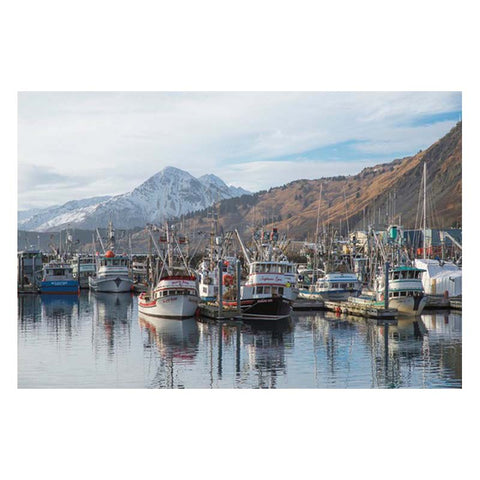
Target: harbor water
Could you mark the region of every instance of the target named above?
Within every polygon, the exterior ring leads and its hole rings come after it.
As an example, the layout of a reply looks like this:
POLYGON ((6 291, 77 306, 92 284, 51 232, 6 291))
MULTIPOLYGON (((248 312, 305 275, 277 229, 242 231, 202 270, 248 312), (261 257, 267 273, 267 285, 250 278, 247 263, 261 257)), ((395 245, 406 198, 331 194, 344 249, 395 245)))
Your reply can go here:
POLYGON ((400 319, 392 323, 380 322, 326 312, 294 312, 289 319, 278 322, 250 323, 221 325, 204 319, 170 320, 138 316, 137 297, 129 293, 95 293, 83 291, 80 295, 20 295, 18 299, 18 388, 460 388, 462 384, 462 317, 460 311, 427 311, 421 317, 400 319))

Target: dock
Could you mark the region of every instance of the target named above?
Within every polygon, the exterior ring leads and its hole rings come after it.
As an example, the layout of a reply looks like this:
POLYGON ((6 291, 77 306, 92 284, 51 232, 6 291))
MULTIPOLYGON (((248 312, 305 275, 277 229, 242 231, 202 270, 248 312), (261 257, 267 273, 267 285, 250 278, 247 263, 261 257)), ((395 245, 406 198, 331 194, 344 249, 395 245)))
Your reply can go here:
POLYGON ((462 310, 462 298, 455 298, 450 299, 449 305, 451 309, 462 310))
POLYGON ((325 308, 324 301, 320 300, 306 300, 298 299, 293 303, 292 308, 295 311, 306 311, 325 310, 325 308))
POLYGON ((427 301, 425 309, 453 309, 462 310, 462 297, 447 297, 435 295, 427 295, 427 301))
POLYGON ((371 302, 363 302, 355 299, 351 300, 341 302, 314 300, 297 300, 293 305, 293 311, 307 311, 324 310, 347 314, 366 318, 379 319, 390 319, 395 318, 399 315, 397 309, 390 308, 388 309, 375 305, 371 302))
POLYGON ((19 285, 17 289, 18 294, 35 294, 39 293, 39 288, 30 284, 26 285, 22 285, 24 286, 19 285))
POLYGON ((342 302, 325 301, 324 304, 326 309, 337 313, 344 313, 349 315, 358 316, 366 318, 379 319, 395 319, 398 315, 398 310, 393 308, 386 309, 366 302, 350 301, 342 302))
POLYGON ((220 312, 217 304, 213 302, 209 302, 207 303, 200 303, 198 308, 200 315, 211 319, 220 320, 241 320, 242 314, 235 308, 229 308, 224 306, 220 312))

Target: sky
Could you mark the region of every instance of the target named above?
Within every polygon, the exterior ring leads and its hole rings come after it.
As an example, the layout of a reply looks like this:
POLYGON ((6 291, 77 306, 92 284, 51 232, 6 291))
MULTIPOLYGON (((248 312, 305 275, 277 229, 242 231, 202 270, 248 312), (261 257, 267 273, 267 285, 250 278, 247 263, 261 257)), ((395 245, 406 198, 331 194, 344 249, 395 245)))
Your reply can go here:
POLYGON ((253 192, 304 178, 310 179, 339 175, 355 174, 365 167, 413 154, 429 146, 449 131, 461 118, 461 92, 160 92, 20 92, 18 96, 18 209, 22 210, 60 204, 73 200, 128 192, 168 165, 180 168, 197 177, 212 172, 229 184, 242 187, 253 192))

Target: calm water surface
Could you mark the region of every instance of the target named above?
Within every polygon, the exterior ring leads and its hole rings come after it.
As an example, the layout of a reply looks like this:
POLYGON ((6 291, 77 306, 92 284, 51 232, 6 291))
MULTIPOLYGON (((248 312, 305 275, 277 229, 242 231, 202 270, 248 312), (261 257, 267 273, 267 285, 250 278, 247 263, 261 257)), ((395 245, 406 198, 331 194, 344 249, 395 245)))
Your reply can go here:
POLYGON ((138 314, 136 297, 129 294, 105 294, 82 291, 81 296, 19 296, 18 304, 18 387, 23 388, 451 388, 462 387, 462 318, 460 312, 428 312, 420 318, 399 320, 397 324, 388 326, 356 317, 339 316, 326 312, 295 312, 288 321, 223 327, 204 321, 155 319, 138 314))

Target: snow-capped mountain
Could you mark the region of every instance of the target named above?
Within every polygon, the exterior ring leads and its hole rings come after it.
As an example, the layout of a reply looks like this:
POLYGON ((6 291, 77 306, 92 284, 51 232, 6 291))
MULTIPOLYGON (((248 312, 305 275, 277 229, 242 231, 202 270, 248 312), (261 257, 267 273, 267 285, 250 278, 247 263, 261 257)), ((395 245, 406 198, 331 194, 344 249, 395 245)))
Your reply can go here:
POLYGON ((44 209, 27 218, 19 212, 18 228, 24 230, 43 231, 54 230, 69 224, 73 227, 92 229, 98 227, 105 227, 111 219, 116 228, 124 228, 143 227, 147 223, 158 223, 170 218, 179 216, 186 213, 206 208, 218 200, 235 197, 251 193, 239 187, 228 186, 219 178, 212 174, 203 176, 197 179, 187 172, 174 167, 166 167, 130 192, 112 197, 98 197, 90 199, 69 202, 61 206, 57 206, 44 209))
POLYGON ((18 212, 18 229, 37 231, 45 231, 56 226, 70 223, 75 224, 85 219, 89 213, 93 211, 99 204, 111 198, 111 196, 101 196, 80 200, 70 201, 62 205, 56 205, 44 208, 18 212))

